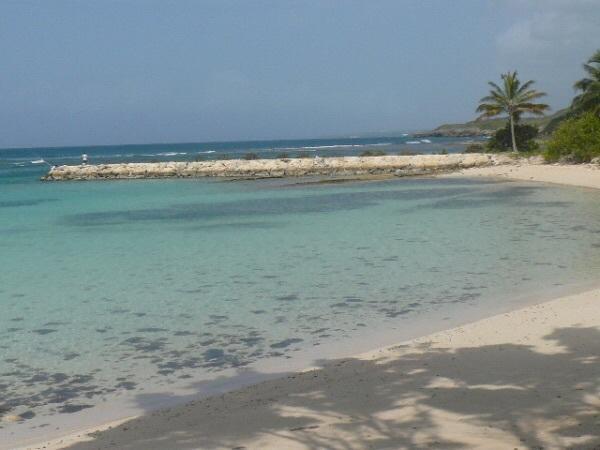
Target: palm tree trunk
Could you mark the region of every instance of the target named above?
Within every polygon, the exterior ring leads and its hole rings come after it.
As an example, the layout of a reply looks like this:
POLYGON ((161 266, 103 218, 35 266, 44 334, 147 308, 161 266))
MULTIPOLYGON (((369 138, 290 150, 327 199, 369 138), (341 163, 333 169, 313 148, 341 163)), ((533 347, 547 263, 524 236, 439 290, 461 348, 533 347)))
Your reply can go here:
POLYGON ((510 118, 511 135, 512 141, 512 146, 513 152, 517 152, 518 151, 516 143, 515 131, 514 118, 513 113, 509 114, 510 118))

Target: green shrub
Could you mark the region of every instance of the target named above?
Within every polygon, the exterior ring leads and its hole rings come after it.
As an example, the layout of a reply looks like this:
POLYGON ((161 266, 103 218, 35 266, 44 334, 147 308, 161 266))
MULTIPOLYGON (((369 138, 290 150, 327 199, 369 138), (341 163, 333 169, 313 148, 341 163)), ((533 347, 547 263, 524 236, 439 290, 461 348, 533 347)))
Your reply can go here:
POLYGON ((365 150, 367 151, 363 151, 360 155, 361 157, 376 156, 383 156, 387 153, 381 150, 365 150))
POLYGON ((406 150, 404 150, 398 153, 400 154, 398 155, 403 156, 412 156, 419 155, 420 153, 412 151, 406 150))
POLYGON ((279 159, 289 159, 289 155, 286 153, 281 153, 279 154, 278 154, 276 158, 279 159))
MULTIPOLYGON (((525 151, 529 152, 537 149, 538 145, 534 140, 539 134, 538 128, 534 126, 525 124, 515 124, 515 136, 517 147, 519 151, 525 151)), ((499 152, 512 150, 512 140, 510 126, 508 122, 505 127, 497 131, 488 142, 487 146, 489 150, 499 152)))
POLYGON ((447 155, 448 153, 449 152, 445 149, 443 149, 438 153, 441 155, 447 155))
POLYGON ((472 143, 468 145, 467 145, 464 151, 464 153, 483 153, 487 150, 486 149, 484 145, 480 143, 472 143))
POLYGON ((573 162, 588 162, 592 159, 600 156, 600 117, 592 113, 586 113, 578 117, 566 120, 556 129, 548 143, 546 151, 544 155, 547 161, 555 161, 562 159, 573 162))
POLYGON ((243 158, 246 160, 254 160, 259 159, 258 155, 255 153, 249 152, 251 153, 246 153, 243 158))
POLYGON ((299 152, 297 156, 299 158, 310 158, 312 155, 308 152, 299 152))

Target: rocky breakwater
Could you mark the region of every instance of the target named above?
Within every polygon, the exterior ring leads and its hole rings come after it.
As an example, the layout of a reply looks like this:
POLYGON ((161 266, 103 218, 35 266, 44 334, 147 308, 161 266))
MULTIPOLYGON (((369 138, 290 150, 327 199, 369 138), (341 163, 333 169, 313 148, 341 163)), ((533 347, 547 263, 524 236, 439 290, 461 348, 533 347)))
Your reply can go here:
POLYGON ((508 156, 481 154, 451 154, 449 155, 432 155, 351 157, 270 159, 246 160, 222 160, 195 162, 136 163, 58 166, 52 168, 42 179, 49 181, 74 180, 125 179, 214 177, 253 178, 296 176, 342 176, 387 174, 399 176, 421 175, 458 170, 465 168, 505 164, 512 162, 508 156))

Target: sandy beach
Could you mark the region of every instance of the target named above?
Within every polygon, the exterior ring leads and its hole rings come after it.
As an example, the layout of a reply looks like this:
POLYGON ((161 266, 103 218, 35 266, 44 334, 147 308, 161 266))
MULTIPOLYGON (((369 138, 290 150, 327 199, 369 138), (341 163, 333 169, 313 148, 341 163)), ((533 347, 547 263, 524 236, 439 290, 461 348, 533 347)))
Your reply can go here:
POLYGON ((600 445, 600 288, 487 319, 352 358, 329 363, 324 369, 308 371, 204 400, 153 413, 29 448, 59 449, 194 449, 308 449, 499 448, 563 448, 594 449, 600 445))
POLYGON ((493 177, 517 180, 543 182, 600 189, 600 165, 596 164, 591 164, 571 165, 530 163, 517 161, 513 164, 506 164, 491 166, 470 168, 461 170, 444 176, 457 177, 493 177))
MULTIPOLYGON (((33 449, 233 449, 355 449, 466 448, 496 449, 559 448, 600 449, 600 289, 596 288, 472 323, 350 358, 325 362, 324 367, 269 381, 221 395, 115 422, 59 439, 24 448, 33 449)), ((518 164, 469 169, 448 176, 497 177, 600 188, 600 169, 591 165, 574 166, 518 164)))

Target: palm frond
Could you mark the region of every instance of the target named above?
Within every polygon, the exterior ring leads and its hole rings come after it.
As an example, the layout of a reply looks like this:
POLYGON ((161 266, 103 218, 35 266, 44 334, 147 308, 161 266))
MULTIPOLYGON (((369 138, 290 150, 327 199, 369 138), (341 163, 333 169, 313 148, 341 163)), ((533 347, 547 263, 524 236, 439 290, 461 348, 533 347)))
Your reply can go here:
POLYGON ((547 94, 546 93, 532 90, 522 94, 519 97, 519 101, 525 102, 539 98, 541 98, 547 96, 547 94))
POLYGON ((579 112, 590 111, 596 113, 600 113, 600 49, 598 49, 583 66, 584 71, 590 76, 582 79, 574 83, 574 88, 581 93, 574 98, 571 105, 572 110, 579 112))
POLYGON ((533 100, 543 97, 546 93, 532 89, 535 82, 531 79, 522 84, 518 77, 517 71, 507 72, 501 75, 502 82, 499 86, 496 82, 489 81, 488 85, 492 88, 487 96, 481 98, 476 112, 481 113, 480 118, 497 116, 504 113, 518 120, 523 113, 530 113, 539 115, 549 108, 548 105, 534 103, 533 100))
POLYGON ((522 93, 526 91, 529 87, 535 83, 533 80, 529 80, 522 85, 521 85, 519 89, 518 88, 518 93, 522 93))
POLYGON ((502 93, 503 92, 502 88, 495 83, 491 81, 488 81, 488 85, 490 85, 493 89, 493 90, 489 92, 494 92, 494 91, 498 93, 502 93))
POLYGON ((549 110, 550 106, 546 104, 523 103, 518 106, 518 111, 525 113, 528 113, 541 116, 545 114, 545 111, 549 110))
POLYGON ((590 58, 588 61, 588 63, 593 64, 593 63, 598 64, 600 64, 600 49, 598 49, 590 58))
POLYGON ((588 78, 584 78, 574 83, 574 89, 583 91, 587 90, 590 85, 590 84, 594 82, 593 80, 588 78))

